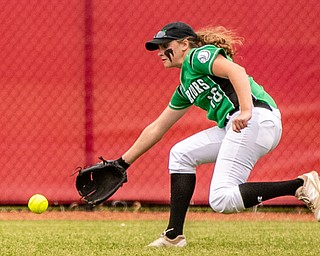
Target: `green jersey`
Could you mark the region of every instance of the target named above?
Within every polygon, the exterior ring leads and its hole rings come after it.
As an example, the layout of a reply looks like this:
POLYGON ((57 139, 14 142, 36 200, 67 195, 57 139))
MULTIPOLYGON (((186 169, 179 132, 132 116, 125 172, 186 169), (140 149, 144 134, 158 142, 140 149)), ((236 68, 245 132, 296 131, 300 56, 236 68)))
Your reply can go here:
MULTIPOLYGON (((176 89, 168 106, 174 110, 178 110, 186 108, 192 105, 198 106, 206 111, 208 119, 216 122, 219 127, 224 127, 227 114, 231 111, 239 107, 238 99, 234 88, 229 80, 215 76, 212 72, 212 66, 215 59, 220 54, 232 61, 226 54, 224 50, 213 45, 206 45, 202 47, 191 49, 187 55, 182 65, 180 76, 180 84, 176 89)), ((258 100, 266 103, 275 108, 277 107, 276 104, 270 95, 259 85, 254 81, 252 77, 248 76, 253 100, 258 100)))

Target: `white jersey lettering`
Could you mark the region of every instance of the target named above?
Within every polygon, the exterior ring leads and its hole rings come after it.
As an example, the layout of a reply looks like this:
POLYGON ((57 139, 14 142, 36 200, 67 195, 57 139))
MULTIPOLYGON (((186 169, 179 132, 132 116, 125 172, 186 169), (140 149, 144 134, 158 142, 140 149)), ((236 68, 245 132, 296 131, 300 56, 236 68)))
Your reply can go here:
POLYGON ((210 87, 207 83, 202 80, 204 79, 197 79, 197 80, 192 82, 189 86, 185 93, 192 104, 194 101, 199 95, 200 94, 210 89, 210 87))

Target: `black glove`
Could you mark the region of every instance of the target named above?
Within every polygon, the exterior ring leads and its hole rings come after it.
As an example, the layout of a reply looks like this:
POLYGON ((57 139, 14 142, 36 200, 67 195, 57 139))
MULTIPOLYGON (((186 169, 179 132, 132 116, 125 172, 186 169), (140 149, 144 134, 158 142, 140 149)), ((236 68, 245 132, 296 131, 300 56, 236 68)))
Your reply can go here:
POLYGON ((98 158, 102 161, 90 167, 80 169, 76 181, 76 187, 80 195, 89 205, 94 206, 99 204, 111 197, 127 180, 127 176, 126 169, 130 166, 121 158, 117 160, 110 160, 106 161, 101 157, 98 158))

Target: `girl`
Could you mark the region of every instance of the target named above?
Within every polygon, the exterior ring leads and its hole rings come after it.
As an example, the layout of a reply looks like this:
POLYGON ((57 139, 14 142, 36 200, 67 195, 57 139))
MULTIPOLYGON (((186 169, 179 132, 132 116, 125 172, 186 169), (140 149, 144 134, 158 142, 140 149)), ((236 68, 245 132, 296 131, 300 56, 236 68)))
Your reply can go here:
POLYGON ((167 25, 158 32, 151 41, 146 43, 146 49, 150 51, 156 50, 165 68, 181 68, 180 79, 180 84, 176 89, 169 104, 159 117, 144 129, 140 136, 129 150, 124 154, 120 160, 126 168, 160 140, 173 124, 177 122, 188 110, 194 104, 207 112, 207 119, 217 122, 216 126, 200 132, 176 144, 170 151, 169 166, 171 183, 170 216, 168 225, 161 237, 148 245, 153 247, 170 246, 181 247, 187 245, 183 230, 186 213, 196 184, 196 167, 204 163, 216 163, 210 187, 209 203, 214 211, 222 213, 240 212, 247 208, 260 204, 264 200, 286 195, 292 195, 305 202, 314 213, 317 220, 320 220, 320 205, 319 194, 320 186, 318 173, 314 171, 300 176, 293 180, 278 182, 247 182, 250 173, 258 159, 274 149, 278 144, 282 133, 281 116, 276 104, 272 97, 246 73, 245 69, 232 61, 235 53, 234 45, 242 42, 230 32, 222 27, 216 27, 204 29, 196 33, 189 25, 181 22, 175 22, 167 25))

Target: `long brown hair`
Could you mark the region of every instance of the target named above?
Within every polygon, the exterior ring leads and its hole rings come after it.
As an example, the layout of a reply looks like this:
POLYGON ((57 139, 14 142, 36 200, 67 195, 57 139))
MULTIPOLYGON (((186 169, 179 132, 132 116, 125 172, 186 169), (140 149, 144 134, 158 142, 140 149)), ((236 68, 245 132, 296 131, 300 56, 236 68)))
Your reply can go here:
POLYGON ((226 52, 226 54, 232 58, 232 60, 236 52, 236 45, 242 45, 244 39, 240 37, 237 36, 234 31, 226 29, 225 27, 221 26, 210 26, 201 29, 196 32, 197 36, 197 38, 192 40, 193 39, 189 38, 190 45, 193 49, 194 48, 200 47, 206 45, 214 45, 219 48, 223 48, 226 52))

